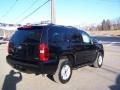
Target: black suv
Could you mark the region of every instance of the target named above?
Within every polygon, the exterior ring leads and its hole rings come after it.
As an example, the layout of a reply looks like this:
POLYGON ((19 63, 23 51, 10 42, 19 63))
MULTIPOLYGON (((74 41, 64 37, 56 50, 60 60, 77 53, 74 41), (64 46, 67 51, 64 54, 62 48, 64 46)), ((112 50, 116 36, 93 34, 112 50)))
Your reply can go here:
POLYGON ((53 76, 53 77, 56 82, 65 83, 69 81, 71 77, 72 73, 72 69, 77 69, 75 68, 81 67, 87 65, 93 66, 98 68, 102 66, 104 54, 103 45, 99 43, 95 40, 90 37, 86 32, 70 26, 66 27, 67 26, 51 25, 45 25, 43 26, 26 26, 18 28, 18 30, 14 33, 9 42, 8 49, 8 56, 6 57, 8 64, 9 64, 14 68, 18 70, 26 72, 26 73, 31 72, 37 74, 45 74, 53 76))

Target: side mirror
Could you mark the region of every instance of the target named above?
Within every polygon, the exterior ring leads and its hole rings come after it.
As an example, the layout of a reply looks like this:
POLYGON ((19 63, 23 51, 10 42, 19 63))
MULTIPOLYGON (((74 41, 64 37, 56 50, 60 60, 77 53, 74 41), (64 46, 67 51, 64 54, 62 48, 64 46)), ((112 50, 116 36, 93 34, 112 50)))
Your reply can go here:
POLYGON ((91 40, 93 44, 99 43, 98 42, 98 40, 97 39, 93 39, 91 40))

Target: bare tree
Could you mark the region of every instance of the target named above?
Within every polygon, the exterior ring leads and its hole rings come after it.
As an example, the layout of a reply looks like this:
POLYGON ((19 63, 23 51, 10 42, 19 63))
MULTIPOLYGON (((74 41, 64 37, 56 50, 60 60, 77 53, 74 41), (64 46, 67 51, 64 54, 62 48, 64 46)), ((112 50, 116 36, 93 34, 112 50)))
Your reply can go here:
POLYGON ((106 30, 111 30, 111 23, 109 19, 107 19, 106 24, 106 30))
POLYGON ((102 22, 102 30, 106 30, 106 23, 105 18, 102 22))
POLYGON ((117 20, 117 26, 120 31, 120 16, 117 20))

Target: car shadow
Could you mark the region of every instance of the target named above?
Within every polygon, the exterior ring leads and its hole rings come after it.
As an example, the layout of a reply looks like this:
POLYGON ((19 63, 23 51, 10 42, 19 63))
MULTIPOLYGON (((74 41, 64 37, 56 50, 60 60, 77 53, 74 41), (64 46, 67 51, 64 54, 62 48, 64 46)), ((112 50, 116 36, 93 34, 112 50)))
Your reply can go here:
POLYGON ((20 72, 16 72, 13 70, 11 70, 8 75, 5 76, 7 77, 5 77, 3 85, 2 90, 16 90, 16 84, 22 80, 22 74, 20 72))
POLYGON ((48 74, 47 77, 49 79, 54 82, 55 82, 54 77, 53 79, 53 75, 48 74))
POLYGON ((110 86, 110 90, 120 90, 120 74, 116 79, 116 83, 117 84, 110 86))

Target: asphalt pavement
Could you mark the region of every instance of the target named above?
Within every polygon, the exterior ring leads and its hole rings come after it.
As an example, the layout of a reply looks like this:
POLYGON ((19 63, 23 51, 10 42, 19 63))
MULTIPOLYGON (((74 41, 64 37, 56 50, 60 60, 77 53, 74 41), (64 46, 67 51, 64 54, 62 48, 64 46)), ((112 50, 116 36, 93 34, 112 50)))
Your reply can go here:
POLYGON ((66 84, 59 84, 53 81, 46 76, 39 75, 37 76, 33 74, 28 74, 20 72, 12 68, 6 63, 6 59, 5 58, 7 54, 7 44, 4 44, 0 45, 0 83, 0 90, 120 90, 120 43, 120 37, 102 36, 97 36, 99 37, 94 37, 98 39, 103 43, 104 42, 105 55, 104 59, 104 63, 102 67, 102 68, 99 69, 88 66, 77 69, 79 70, 74 70, 70 81, 66 84), (109 42, 110 43, 105 43, 105 42, 109 42))
POLYGON ((120 46, 120 36, 93 36, 93 38, 95 38, 101 42, 101 43, 106 44, 112 44, 120 46))

